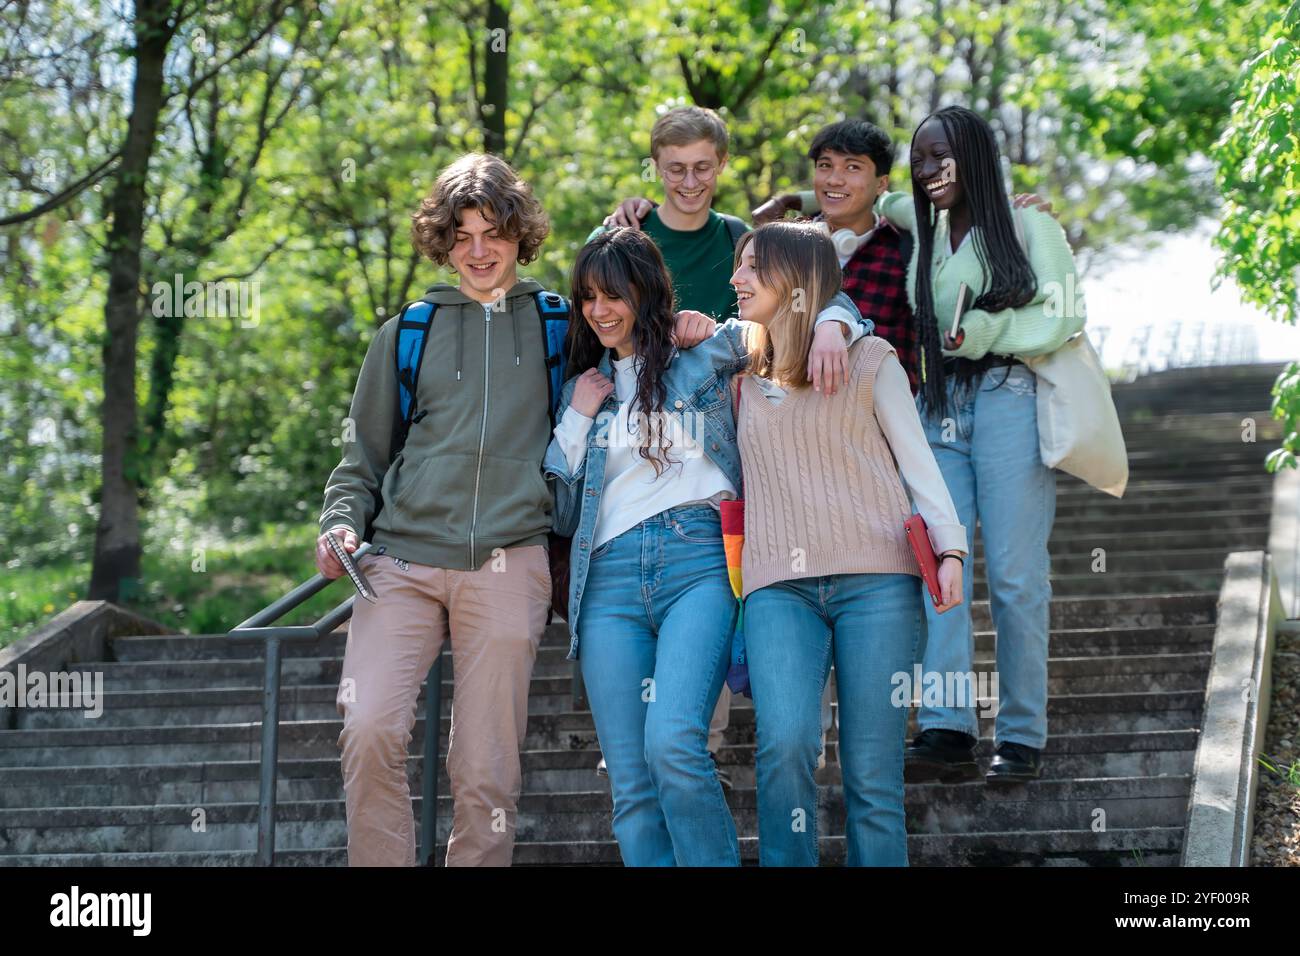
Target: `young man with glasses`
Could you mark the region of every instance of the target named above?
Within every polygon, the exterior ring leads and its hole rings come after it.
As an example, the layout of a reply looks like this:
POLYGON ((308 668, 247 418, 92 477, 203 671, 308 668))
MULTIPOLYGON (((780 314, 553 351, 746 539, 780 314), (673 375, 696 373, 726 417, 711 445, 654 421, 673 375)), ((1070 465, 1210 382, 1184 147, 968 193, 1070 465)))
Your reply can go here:
MULTIPOLYGON (((713 211, 712 203, 719 174, 727 166, 728 134, 724 121, 712 110, 693 106, 672 109, 658 119, 651 131, 651 155, 664 188, 663 200, 643 213, 638 224, 659 248, 671 272, 679 308, 703 312, 720 322, 736 314, 736 294, 729 282, 732 273, 735 239, 749 228, 741 219, 713 211)), ((610 227, 631 224, 612 215, 588 239, 610 227)))

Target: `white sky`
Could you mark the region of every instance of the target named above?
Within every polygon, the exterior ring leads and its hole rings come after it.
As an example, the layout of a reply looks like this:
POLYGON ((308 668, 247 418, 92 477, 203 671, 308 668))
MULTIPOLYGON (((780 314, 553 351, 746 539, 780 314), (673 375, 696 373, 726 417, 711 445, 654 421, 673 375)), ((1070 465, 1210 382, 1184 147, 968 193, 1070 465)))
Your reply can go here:
POLYGON ((1227 280, 1215 291, 1209 285, 1219 255, 1210 242, 1217 225, 1208 220, 1195 230, 1163 238, 1155 248, 1147 250, 1124 250, 1092 266, 1081 281, 1088 312, 1087 324, 1094 344, 1099 342, 1102 327, 1110 328, 1101 347, 1103 362, 1109 369, 1121 366, 1128 352, 1131 361, 1137 355, 1128 348, 1140 326, 1148 323, 1152 326, 1148 356, 1154 368, 1163 368, 1173 335, 1177 334, 1183 359, 1176 364, 1220 364, 1225 359, 1192 361, 1198 338, 1205 354, 1212 351, 1214 329, 1223 328, 1219 352, 1227 352, 1234 339, 1243 350, 1255 352, 1243 361, 1276 362, 1300 359, 1300 328, 1268 319, 1260 309, 1242 302, 1236 284, 1227 280))

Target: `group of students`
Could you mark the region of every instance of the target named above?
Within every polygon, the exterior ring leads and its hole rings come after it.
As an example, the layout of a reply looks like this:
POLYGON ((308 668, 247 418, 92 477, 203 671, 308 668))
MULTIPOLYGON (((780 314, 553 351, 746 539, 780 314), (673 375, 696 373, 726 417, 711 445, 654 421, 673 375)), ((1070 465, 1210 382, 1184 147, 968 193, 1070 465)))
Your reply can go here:
POLYGON ((714 112, 690 106, 665 112, 651 131, 651 153, 665 188, 660 204, 630 199, 591 236, 572 266, 569 330, 561 357, 548 351, 540 286, 515 271, 535 258, 549 226, 530 188, 499 158, 474 153, 447 167, 413 219, 419 252, 456 270, 459 283, 434 285, 423 299, 437 307, 414 384, 416 413, 399 443, 402 315, 384 324, 370 344, 351 405, 354 434, 327 485, 315 562, 329 578, 343 573, 323 539, 332 530, 352 552, 364 537, 375 545, 359 564, 381 596, 354 609, 338 697, 350 864, 414 864, 416 849, 406 764, 420 682, 446 639, 451 640, 455 706, 447 760, 454 807, 447 865, 509 865, 513 850, 530 677, 551 599, 548 532, 571 536, 567 621, 611 785, 614 833, 625 865, 739 865, 738 841, 716 762, 738 613, 753 701, 760 862, 768 866, 818 863, 817 769, 824 757, 827 677, 834 665, 849 865, 907 865, 903 780, 963 781, 977 775, 975 700, 945 700, 919 709, 919 735, 905 748, 906 706, 896 704, 897 675, 973 672, 971 541, 977 520, 982 528, 1001 689, 989 783, 1037 778, 1045 742, 1050 585, 1047 544, 1054 515, 1054 478, 1038 455, 1034 374, 1015 357, 1050 353, 1082 326, 1082 316, 1047 306, 1054 289, 1073 288, 1073 261, 1061 227, 1029 198, 1007 196, 991 128, 971 110, 947 106, 924 120, 911 141, 912 196, 887 191, 894 150, 884 132, 862 120, 831 123, 811 143, 812 193, 778 197, 756 212, 757 229, 711 210, 714 189, 728 159, 727 127, 714 112), (925 596, 903 523, 916 512, 924 518, 938 563, 939 601, 925 596), (734 597, 719 512, 723 502, 744 498, 741 605, 734 597), (558 357, 568 379, 556 395, 547 381, 558 357), (964 300, 959 332, 944 331, 964 300))

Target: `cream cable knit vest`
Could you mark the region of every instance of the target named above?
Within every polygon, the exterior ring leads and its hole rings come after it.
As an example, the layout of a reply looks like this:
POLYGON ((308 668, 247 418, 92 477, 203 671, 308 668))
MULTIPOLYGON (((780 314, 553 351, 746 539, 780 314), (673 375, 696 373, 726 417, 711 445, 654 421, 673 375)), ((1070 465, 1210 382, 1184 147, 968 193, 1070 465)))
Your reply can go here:
POLYGON ((744 594, 783 580, 842 573, 920 573, 902 526, 912 512, 891 449, 873 413, 873 387, 879 363, 894 349, 883 339, 867 335, 849 348, 849 385, 830 397, 809 387, 792 390, 775 406, 744 376, 737 435, 744 473, 745 533, 742 560, 744 594))

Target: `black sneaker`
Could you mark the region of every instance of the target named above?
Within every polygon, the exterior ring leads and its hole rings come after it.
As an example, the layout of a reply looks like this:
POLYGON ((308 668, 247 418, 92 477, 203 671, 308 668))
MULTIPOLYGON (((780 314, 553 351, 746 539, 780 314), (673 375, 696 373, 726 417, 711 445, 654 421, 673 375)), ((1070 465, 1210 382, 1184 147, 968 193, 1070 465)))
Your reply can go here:
POLYGON ((954 783, 977 778, 979 771, 974 754, 976 739, 970 735, 957 731, 942 729, 928 729, 919 733, 905 751, 904 780, 909 783, 930 782, 954 783))
POLYGON ((713 761, 717 777, 720 784, 724 790, 732 790, 732 780, 728 771, 722 768, 717 762, 716 753, 710 752, 710 756, 713 761))
POLYGON ((605 759, 602 754, 595 771, 598 776, 604 777, 608 777, 608 774, 605 759))
POLYGON ((998 745, 986 777, 986 783, 994 785, 1023 783, 1030 780, 1039 779, 1041 775, 1041 751, 1023 744, 1007 742, 998 745))

